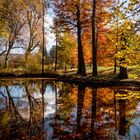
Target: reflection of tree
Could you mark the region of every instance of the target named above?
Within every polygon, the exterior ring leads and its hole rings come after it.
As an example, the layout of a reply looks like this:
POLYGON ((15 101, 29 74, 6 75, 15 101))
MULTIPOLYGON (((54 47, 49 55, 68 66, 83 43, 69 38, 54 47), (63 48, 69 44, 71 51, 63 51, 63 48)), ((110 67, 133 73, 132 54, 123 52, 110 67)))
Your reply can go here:
MULTIPOLYGON (((2 99, 2 101, 5 106, 1 112, 1 109, 0 112, 0 116, 2 111, 2 117, 1 115, 0 120, 0 129, 1 127, 0 134, 0 139, 4 140, 29 139, 44 139, 44 105, 44 95, 46 87, 46 85, 44 81, 35 82, 31 81, 25 81, 24 83, 24 87, 26 96, 22 96, 21 98, 13 97, 11 96, 13 92, 12 91, 13 88, 17 88, 14 86, 13 85, 11 89, 10 86, 5 86, 5 90, 1 90, 0 92, 2 99), (36 98, 36 94, 35 93, 39 94, 38 92, 40 88, 42 89, 41 94, 42 96, 38 98, 36 98), (20 101, 20 105, 19 107, 17 103, 16 105, 16 101, 18 104, 20 101), (27 100, 28 102, 30 104, 27 104, 27 100), (29 115, 28 112, 28 108, 29 110, 29 115), (29 116, 29 120, 27 119, 29 116), (3 123, 3 124, 1 123, 2 121, 3 123), (7 97, 6 95, 7 93, 7 97)), ((19 86, 23 87, 23 84, 19 86)))
POLYGON ((92 91, 92 108, 91 121, 91 134, 90 138, 92 139, 96 137, 97 139, 97 136, 95 132, 96 132, 95 128, 93 127, 95 127, 96 115, 96 100, 97 92, 97 88, 93 88, 92 91))
MULTIPOLYGON (((62 116, 59 114, 58 106, 58 102, 57 95, 58 97, 57 85, 58 87, 57 83, 54 83, 53 86, 52 90, 55 92, 55 111, 53 123, 50 125, 54 126, 53 133, 53 137, 57 137, 58 136, 61 129, 60 128, 60 120, 58 119, 62 116)), ((61 92, 60 90, 59 92, 61 92)))
POLYGON ((4 127, 0 125, 1 129, 2 129, 1 132, 2 134, 0 135, 0 139, 5 140, 9 140, 7 139, 11 140, 20 139, 21 136, 25 137, 24 132, 26 132, 22 129, 25 127, 25 123, 27 123, 25 121, 20 114, 14 102, 14 100, 11 95, 10 90, 8 86, 5 86, 5 89, 8 96, 6 97, 2 92, 1 95, 2 93, 5 97, 5 99, 9 102, 4 102, 7 103, 6 108, 6 110, 4 110, 3 114, 9 114, 5 116, 5 115, 2 116, 7 118, 3 118, 8 120, 5 120, 7 124, 7 128, 4 128, 4 127))
POLYGON ((0 99, 0 103, 3 104, 6 106, 6 108, 8 108, 8 99, 7 99, 7 96, 4 95, 5 94, 0 91, 0 94, 3 98, 0 99), (4 99, 3 99, 4 98, 4 99))
MULTIPOLYGON (((43 79, 42 81, 42 93, 41 91, 42 95, 42 130, 40 131, 44 132, 44 128, 45 122, 44 118, 45 116, 44 117, 45 107, 44 96, 46 88, 46 85, 43 79)), ((43 139, 42 140, 45 138, 43 136, 43 139)))
MULTIPOLYGON (((126 99, 124 98, 121 99, 121 97, 118 102, 119 102, 119 115, 120 119, 119 124, 119 134, 123 136, 125 136, 126 132, 126 127, 127 123, 126 118, 126 99)), ((123 95, 127 94, 127 92, 123 90, 124 91, 120 90, 119 93, 123 95)))
POLYGON ((29 105, 29 113, 30 111, 29 117, 28 128, 28 132, 31 139, 33 137, 31 136, 35 136, 39 137, 41 135, 43 126, 44 126, 44 91, 45 91, 44 87, 44 83, 42 80, 41 84, 42 88, 42 100, 38 99, 36 99, 32 96, 31 92, 32 94, 32 87, 34 90, 34 85, 33 87, 27 82, 25 82, 25 87, 26 95, 28 99, 29 105), (29 89, 30 87, 30 91, 29 89), (41 108, 42 106, 42 110, 41 108))
MULTIPOLYGON (((65 83, 61 83, 61 87, 58 85, 55 85, 58 87, 59 86, 59 89, 57 94, 59 95, 58 99, 57 100, 57 104, 59 104, 59 106, 57 110, 59 113, 60 117, 64 119, 67 118, 72 111, 75 104, 74 100, 73 99, 72 87, 73 89, 72 85, 65 83)), ((56 89, 57 90, 55 86, 54 85, 55 91, 56 93, 56 89)))
POLYGON ((117 128, 117 113, 116 100, 116 93, 117 93, 115 89, 114 92, 114 119, 115 131, 115 138, 114 139, 116 140, 116 136, 117 128))
MULTIPOLYGON (((33 81, 25 81, 20 85, 23 93, 25 90, 25 94, 22 93, 23 96, 19 97, 12 96, 13 91, 18 91, 16 90, 12 90, 11 86, 7 86, 3 87, 0 91, 0 101, 4 107, 4 109, 0 109, 0 130, 0 139, 5 140, 11 139, 10 140, 22 139, 45 139, 44 126, 45 124, 51 126, 47 129, 48 135, 55 139, 114 139, 118 137, 117 132, 115 136, 115 131, 114 127, 116 126, 116 130, 119 134, 124 136, 127 130, 128 126, 127 118, 131 120, 134 118, 130 118, 134 109, 139 101, 134 98, 129 98, 136 95, 133 91, 120 89, 114 89, 114 91, 108 88, 98 88, 98 95, 97 92, 97 88, 91 89, 87 87, 85 91, 85 87, 81 85, 77 86, 70 85, 66 83, 56 82, 51 82, 44 80, 35 82, 33 81), (45 120, 44 117, 46 102, 46 96, 45 92, 49 89, 51 94, 55 94, 55 98, 48 98, 52 105, 56 110, 55 114, 48 116, 45 120), (1 123, 2 117, 7 121, 6 127, 1 127, 1 123), (56 100, 55 106, 52 100, 56 100), (51 119, 46 123, 46 119, 51 119), (51 131, 48 130, 52 127, 51 131), (1 115, 3 113, 6 115, 1 115), (48 85, 48 89, 46 89, 48 85)), ((133 117, 137 117, 134 114, 133 117)), ((16 85, 15 87, 19 90, 16 85)))
POLYGON ((55 89, 55 106, 56 104, 55 110, 56 114, 55 114, 57 117, 57 97, 58 93, 57 92, 57 88, 56 84, 54 85, 55 89))
POLYGON ((77 117, 76 124, 77 122, 76 127, 76 132, 78 133, 82 133, 80 132, 81 130, 80 123, 82 116, 83 103, 84 101, 85 89, 86 87, 82 85, 78 85, 78 94, 77 107, 77 117))
POLYGON ((22 120, 23 122, 23 119, 20 115, 17 109, 12 97, 11 98, 10 92, 8 86, 4 87, 6 88, 7 96, 8 94, 9 104, 9 108, 8 106, 10 114, 15 116, 15 117, 18 121, 18 118, 22 120))
POLYGON ((75 92, 73 92, 73 88, 74 89, 72 85, 65 83, 55 83, 54 86, 56 101, 56 107, 55 117, 52 123, 51 124, 53 127, 53 137, 64 137, 62 136, 68 137, 68 135, 72 132, 74 127, 75 127, 75 118, 73 112, 76 105, 75 98, 75 92))

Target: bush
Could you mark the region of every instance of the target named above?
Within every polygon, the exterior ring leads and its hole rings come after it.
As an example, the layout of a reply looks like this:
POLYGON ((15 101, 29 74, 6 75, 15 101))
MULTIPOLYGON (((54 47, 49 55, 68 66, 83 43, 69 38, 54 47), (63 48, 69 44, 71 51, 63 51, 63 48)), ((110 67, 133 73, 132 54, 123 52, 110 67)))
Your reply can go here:
POLYGON ((38 73, 39 72, 41 68, 41 64, 40 55, 38 54, 33 54, 28 57, 28 61, 26 67, 26 71, 29 73, 38 73))

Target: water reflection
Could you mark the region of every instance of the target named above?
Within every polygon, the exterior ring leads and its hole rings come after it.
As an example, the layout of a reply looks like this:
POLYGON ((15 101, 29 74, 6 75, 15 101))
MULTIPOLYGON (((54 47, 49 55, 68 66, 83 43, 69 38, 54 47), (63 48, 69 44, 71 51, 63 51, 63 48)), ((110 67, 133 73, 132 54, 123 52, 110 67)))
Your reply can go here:
MULTIPOLYGON (((119 123, 119 135, 125 136, 126 132, 126 127, 127 123, 126 116, 126 99, 121 98, 118 100, 119 104, 119 118, 120 116, 119 123)), ((119 92, 122 96, 125 95, 127 96, 127 92, 125 91, 120 90, 119 92)))
POLYGON ((96 133, 95 123, 96 121, 96 103, 97 93, 97 89, 95 88, 96 89, 92 89, 92 106, 91 119, 91 132, 90 139, 96 138, 97 140, 98 136, 96 133))
POLYGON ((117 139, 140 139, 140 91, 134 89, 117 87, 107 88, 89 88, 82 85, 75 86, 66 83, 50 81, 51 80, 21 80, 12 82, 7 81, 1 82, 0 91, 0 139, 3 140, 34 140, 38 139, 42 140, 61 139, 90 139, 94 140, 117 139))

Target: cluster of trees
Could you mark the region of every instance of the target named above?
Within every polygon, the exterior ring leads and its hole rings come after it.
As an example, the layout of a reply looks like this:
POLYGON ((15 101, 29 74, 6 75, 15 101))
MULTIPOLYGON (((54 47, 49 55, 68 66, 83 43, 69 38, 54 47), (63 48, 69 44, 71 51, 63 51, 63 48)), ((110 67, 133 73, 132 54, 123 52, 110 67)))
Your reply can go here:
POLYGON ((36 48, 40 48, 41 51, 43 42, 42 37, 42 28, 43 22, 42 24, 43 14, 43 9, 45 4, 44 1, 38 0, 31 0, 27 1, 23 0, 0 0, 0 48, 0 55, 4 55, 5 63, 4 67, 6 68, 8 64, 8 57, 12 50, 18 49, 23 50, 20 52, 24 52, 25 57, 25 61, 27 62, 29 54, 36 48))
POLYGON ((140 23, 138 17, 140 10, 140 0, 131 0, 127 1, 123 0, 119 1, 119 0, 114 1, 108 0, 63 0, 53 0, 49 3, 48 1, 38 0, 27 0, 29 1, 21 0, 18 1, 14 0, 0 0, 0 50, 1 48, 0 55, 5 55, 5 67, 7 67, 8 57, 12 49, 19 48, 24 48, 25 62, 28 62, 28 58, 31 53, 35 48, 39 48, 37 52, 41 52, 43 57, 42 62, 42 69, 44 69, 44 63, 48 64, 55 63, 55 70, 59 67, 67 67, 68 65, 72 67, 77 65, 78 69, 77 74, 86 75, 86 71, 85 64, 92 65, 92 76, 98 76, 97 65, 114 65, 114 73, 116 73, 116 67, 119 66, 120 68, 120 77, 125 78, 127 77, 127 66, 134 63, 138 62, 138 55, 135 54, 139 52, 139 46, 140 38, 139 31, 140 23), (44 62, 44 56, 46 53, 45 49, 41 49, 45 47, 44 32, 44 15, 46 14, 44 11, 44 7, 47 3, 53 10, 54 20, 54 24, 53 31, 56 36, 56 44, 51 49, 47 59, 46 58, 44 62))
MULTIPOLYGON (((77 73, 82 75, 86 75, 85 62, 87 58, 86 53, 90 57, 90 61, 93 65, 92 70, 92 75, 96 77, 98 73, 97 70, 97 63, 107 63, 109 65, 114 63, 114 73, 116 73, 116 67, 119 66, 120 68, 120 77, 125 78, 127 77, 127 67, 133 60, 137 60, 136 57, 136 53, 138 52, 139 40, 140 38, 138 30, 139 30, 139 21, 137 16, 140 11, 139 4, 139 0, 123 1, 116 1, 112 2, 111 0, 98 0, 100 1, 92 0, 73 0, 75 1, 65 0, 66 1, 54 0, 55 22, 55 28, 58 33, 62 36, 63 32, 67 32, 69 34, 73 34, 77 40, 78 65, 78 69, 77 73)), ((61 44, 61 40, 56 40, 58 41, 57 45, 61 44)))

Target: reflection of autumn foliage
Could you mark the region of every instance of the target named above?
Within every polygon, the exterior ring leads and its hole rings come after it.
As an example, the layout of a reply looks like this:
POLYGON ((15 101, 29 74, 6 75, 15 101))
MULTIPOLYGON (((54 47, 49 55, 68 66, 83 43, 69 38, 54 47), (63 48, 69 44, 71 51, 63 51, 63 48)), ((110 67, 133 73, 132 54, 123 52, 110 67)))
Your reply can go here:
POLYGON ((87 88, 86 89, 86 90, 84 98, 84 108, 86 109, 87 107, 87 109, 91 107, 91 102, 92 98, 91 89, 87 88))
MULTIPOLYGON (((54 126, 57 130, 56 136, 63 139, 86 139, 90 137, 95 137, 101 139, 101 140, 113 138, 115 139, 115 128, 117 132, 119 129, 119 117, 121 117, 117 112, 119 111, 119 107, 118 100, 115 95, 117 89, 103 88, 99 88, 97 89, 97 93, 93 92, 91 88, 86 88, 85 93, 84 95, 84 93, 80 91, 80 94, 76 92, 78 92, 77 87, 73 87, 71 91, 75 91, 70 95, 74 97, 72 98, 67 98, 67 102, 63 102, 63 100, 62 99, 61 106, 59 107, 60 113, 59 111, 56 118, 57 126, 55 122, 54 126), (74 99, 75 105, 77 101, 77 119, 73 112, 75 108, 74 105, 71 113, 69 109, 68 110, 69 105, 65 105, 73 101, 74 99)), ((127 104, 126 105, 126 110, 129 110, 131 105, 127 104)), ((130 118, 129 112, 125 114, 130 118)))
POLYGON ((98 93, 99 93, 97 98, 101 99, 100 100, 100 104, 101 103, 104 105, 109 104, 107 105, 112 104, 113 104, 113 99, 114 97, 113 90, 112 90, 108 88, 100 88, 99 90, 98 88, 98 93))
POLYGON ((26 95, 22 98, 25 98, 25 102, 22 102, 19 97, 20 106, 17 105, 17 103, 12 95, 8 86, 6 88, 6 92, 8 96, 4 96, 7 101, 9 100, 10 102, 4 102, 6 103, 6 107, 4 112, 2 118, 0 119, 0 128, 2 128, 0 132, 0 138, 3 140, 27 140, 31 138, 31 139, 35 140, 39 138, 43 138, 45 134, 43 130, 43 124, 42 126, 43 121, 42 120, 43 116, 42 111, 42 100, 35 99, 34 97, 34 93, 37 89, 38 91, 37 86, 33 85, 35 84, 31 82, 31 84, 30 84, 26 82, 25 89, 26 95), (1 123, 4 121, 6 123, 1 123), (28 106, 26 106, 27 104, 28 102, 28 106))
POLYGON ((77 94, 76 90, 78 89, 74 88, 68 84, 63 83, 62 85, 61 83, 61 86, 59 90, 59 94, 58 103, 60 107, 58 107, 58 110, 60 114, 62 111, 62 115, 67 116, 67 113, 68 115, 71 111, 72 112, 73 107, 75 107, 76 103, 77 96, 76 92, 77 94))
POLYGON ((48 135, 55 139, 99 139, 103 140, 108 139, 113 139, 117 138, 119 134, 124 135, 129 132, 130 128, 132 124, 132 119, 136 117, 135 115, 136 107, 139 101, 138 92, 130 89, 123 89, 115 87, 109 88, 89 88, 82 85, 71 85, 67 83, 57 82, 40 81, 36 83, 32 81, 28 82, 24 82, 19 86, 24 87, 24 92, 23 100, 19 100, 20 106, 18 107, 13 96, 9 86, 6 87, 6 92, 0 91, 0 104, 6 104, 3 110, 0 110, 0 138, 3 140, 19 140, 17 139, 26 140, 32 138, 33 140, 38 139, 48 138, 48 135), (51 107, 55 108, 55 112, 48 117, 44 118, 44 112, 47 105, 48 105, 44 99, 47 85, 52 91, 50 94, 58 95, 54 99, 55 103, 51 107), (49 125, 52 132, 44 130, 45 124, 49 125), (36 97, 36 93, 41 96, 38 98, 36 97), (6 93, 9 96, 5 96, 6 93))

